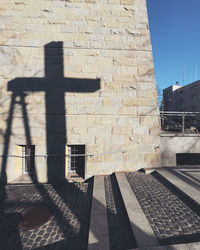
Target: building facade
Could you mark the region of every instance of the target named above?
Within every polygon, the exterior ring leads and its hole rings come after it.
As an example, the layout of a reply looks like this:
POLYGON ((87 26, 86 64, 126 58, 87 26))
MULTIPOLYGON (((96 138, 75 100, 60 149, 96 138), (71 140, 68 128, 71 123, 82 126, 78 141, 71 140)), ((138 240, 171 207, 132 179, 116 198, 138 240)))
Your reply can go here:
POLYGON ((195 112, 200 112, 200 81, 196 81, 192 83, 184 86, 178 85, 173 85, 163 90, 163 110, 166 111, 195 112))
POLYGON ((26 175, 33 182, 63 181, 69 176, 80 176, 85 179, 94 175, 109 174, 116 171, 133 171, 146 167, 158 167, 160 163, 159 136, 160 130, 156 88, 146 5, 146 0, 77 0, 63 1, 37 0, 39 1, 27 0, 13 1, 1 0, 0 9, 0 28, 1 32, 0 43, 0 126, 1 182, 21 182, 26 175))

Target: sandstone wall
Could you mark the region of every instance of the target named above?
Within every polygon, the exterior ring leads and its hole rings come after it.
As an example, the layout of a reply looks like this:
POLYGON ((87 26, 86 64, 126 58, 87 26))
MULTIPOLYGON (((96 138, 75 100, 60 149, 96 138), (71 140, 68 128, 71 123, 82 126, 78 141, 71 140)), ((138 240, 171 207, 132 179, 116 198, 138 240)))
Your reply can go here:
MULTIPOLYGON (((61 130, 57 129, 53 130, 54 125, 48 125, 50 133, 55 133, 55 144, 86 144, 87 153, 95 156, 86 158, 86 178, 98 174, 107 174, 117 171, 132 171, 145 167, 156 167, 160 165, 159 138, 159 125, 156 88, 147 13, 145 0, 71 0, 67 1, 39 0, 1 0, 0 5, 0 112, 0 132, 1 154, 14 155, 18 150, 17 145, 31 144, 36 145, 36 155, 47 154, 47 115, 53 115, 59 126, 58 110, 61 105, 62 112, 61 116, 65 116, 65 122, 62 121, 61 130), (61 81, 67 80, 67 84, 70 84, 70 79, 85 79, 87 85, 88 80, 100 81, 100 86, 95 89, 91 88, 80 92, 66 88, 64 92, 64 103, 59 103, 59 93, 49 109, 52 113, 47 113, 46 96, 53 94, 37 86, 37 91, 32 89, 31 85, 34 80, 51 79, 47 77, 48 57, 50 64, 49 73, 59 65, 59 57, 63 57, 63 72, 54 71, 53 76, 57 87, 56 78, 61 81), (53 52, 46 55, 44 46, 53 42, 62 42, 62 55, 56 54, 57 48, 52 48, 53 52), (23 96, 26 106, 28 121, 24 120, 24 111, 20 102, 22 101, 16 86, 24 82, 23 96), (11 130, 9 131, 11 120, 9 116, 12 96, 14 92, 15 102, 11 130), (27 126, 30 135, 27 140, 27 126)), ((9 157, 4 161, 2 172, 6 170, 8 182, 16 179, 21 173, 15 174, 16 157, 9 157)), ((47 160, 42 157, 36 157, 36 168, 39 181, 43 182, 47 181, 47 160)), ((45 86, 48 87, 48 80, 45 86)))

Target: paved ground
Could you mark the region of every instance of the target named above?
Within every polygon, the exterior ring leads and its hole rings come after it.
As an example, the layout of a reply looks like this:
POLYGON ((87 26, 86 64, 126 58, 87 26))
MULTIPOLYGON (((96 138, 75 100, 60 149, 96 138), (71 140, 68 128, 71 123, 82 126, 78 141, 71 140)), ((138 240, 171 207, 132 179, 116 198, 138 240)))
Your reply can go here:
POLYGON ((3 186, 1 186, 0 221, 1 221, 0 228, 0 249, 3 250, 31 249, 87 249, 87 242, 89 226, 89 220, 92 192, 92 184, 85 184, 48 185, 41 185, 7 186, 5 191, 3 186), (23 213, 32 207, 44 204, 48 206, 53 215, 49 221, 42 226, 31 230, 23 230, 18 227, 19 222, 23 213))
MULTIPOLYGON (((154 246, 163 245, 181 244, 180 245, 160 248, 161 249, 200 249, 200 244, 196 243, 187 247, 184 243, 193 242, 200 242, 200 214, 195 207, 179 194, 176 195, 176 190, 171 190, 172 186, 168 186, 168 182, 163 182, 154 175, 146 175, 140 172, 134 172, 123 175, 129 188, 129 197, 123 194, 127 194, 127 185, 121 197, 122 186, 118 186, 120 182, 117 174, 117 180, 115 175, 101 177, 101 185, 96 187, 96 198, 93 197, 94 204, 94 208, 100 215, 105 214, 99 219, 95 212, 93 227, 90 228, 90 232, 94 234, 95 243, 91 245, 90 249, 103 249, 105 235, 99 232, 100 224, 107 227, 106 233, 108 249, 112 250, 133 249, 137 247, 136 240, 131 229, 136 219, 130 223, 127 212, 127 204, 135 209, 135 203, 137 203, 141 211, 137 213, 138 224, 142 225, 138 233, 144 231, 144 224, 141 218, 147 219, 150 225, 159 242, 154 246), (98 195, 103 197, 104 203, 100 202, 98 195), (135 200, 129 199, 134 192, 135 200), (124 197, 128 202, 123 203, 124 197), (98 220, 105 219, 106 223, 98 220)), ((52 250, 87 249, 88 238, 93 187, 93 183, 75 184, 71 183, 67 183, 62 185, 14 185, 0 186, 0 250, 23 250, 27 249, 44 250, 52 250), (31 208, 40 205, 46 205, 53 214, 49 221, 37 228, 30 230, 25 230, 19 227, 19 223, 22 217, 22 214, 31 208)), ((190 181, 194 180, 194 171, 190 176, 190 181)), ((198 176, 195 175, 195 185, 198 184, 198 176)), ((184 175, 188 175, 188 171, 184 171, 184 175)), ((200 191, 196 189, 196 195, 200 191)), ((146 247, 145 249, 154 249, 146 247)))
POLYGON ((114 175, 110 175, 112 176, 105 176, 104 179, 105 191, 106 201, 107 211, 107 215, 109 234, 110 246, 110 250, 117 250, 136 248, 137 246, 135 239, 132 232, 131 227, 126 210, 124 206, 120 192, 114 175))
POLYGON ((151 175, 146 175, 139 172, 133 173, 127 173, 127 178, 142 208, 151 226, 161 245, 165 245, 200 241, 200 219, 198 215, 194 212, 174 194, 161 183, 151 175))
POLYGON ((200 207, 200 194, 199 196, 200 188, 200 167, 198 166, 180 166, 176 167, 162 167, 155 172, 165 179, 175 187, 176 187, 184 193, 189 197, 191 197, 200 207))

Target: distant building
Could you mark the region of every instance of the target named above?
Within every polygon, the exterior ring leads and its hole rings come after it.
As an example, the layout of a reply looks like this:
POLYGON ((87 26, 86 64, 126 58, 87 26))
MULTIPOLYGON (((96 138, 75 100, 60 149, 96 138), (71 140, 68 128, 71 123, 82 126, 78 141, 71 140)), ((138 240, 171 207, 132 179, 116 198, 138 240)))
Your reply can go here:
POLYGON ((200 80, 199 80, 185 86, 177 85, 173 85, 163 90, 163 100, 162 109, 163 111, 167 111, 194 112, 200 112, 200 80))

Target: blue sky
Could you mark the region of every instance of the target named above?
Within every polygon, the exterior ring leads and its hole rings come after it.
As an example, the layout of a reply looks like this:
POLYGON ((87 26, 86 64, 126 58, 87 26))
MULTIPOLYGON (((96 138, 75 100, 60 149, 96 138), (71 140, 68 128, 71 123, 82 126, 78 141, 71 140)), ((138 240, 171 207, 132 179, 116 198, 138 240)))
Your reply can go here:
POLYGON ((156 79, 156 82, 160 89, 162 89, 174 84, 178 81, 182 86, 183 82, 183 74, 184 76, 184 85, 200 79, 200 0, 147 0, 147 4, 150 28, 153 53, 156 79))

